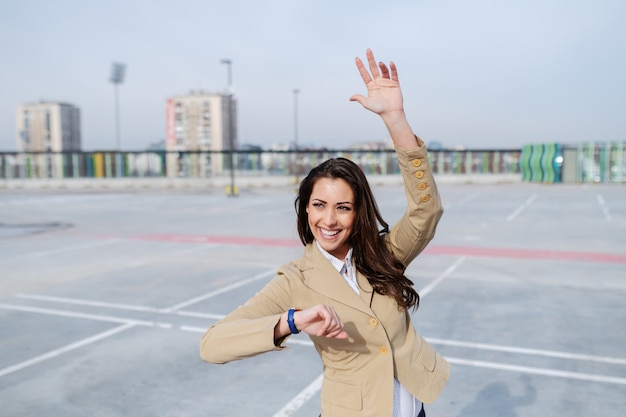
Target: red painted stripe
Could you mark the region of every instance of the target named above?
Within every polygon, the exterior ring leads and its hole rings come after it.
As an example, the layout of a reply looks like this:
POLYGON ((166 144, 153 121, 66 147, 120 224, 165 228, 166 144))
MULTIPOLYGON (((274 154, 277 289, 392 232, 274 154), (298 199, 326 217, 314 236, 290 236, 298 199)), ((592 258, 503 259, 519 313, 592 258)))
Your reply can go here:
POLYGON ((195 235, 158 234, 145 234, 132 237, 133 239, 140 240, 176 242, 189 243, 206 243, 227 244, 245 246, 259 246, 282 247, 303 247, 299 241, 292 239, 264 238, 235 236, 217 236, 195 235))
POLYGON ((496 248, 472 247, 444 246, 433 246, 426 247, 425 253, 436 255, 452 255, 459 256, 490 257, 543 260, 560 260, 590 262, 626 263, 626 254, 618 254, 591 252, 571 251, 564 251, 532 249, 496 248))
MULTIPOLYGON (((543 260, 553 260, 614 263, 626 263, 626 254, 619 254, 592 252, 547 250, 533 249, 497 248, 431 245, 426 248, 424 252, 430 255, 439 255, 460 256, 543 260)), ((134 236, 133 239, 140 240, 191 243, 202 243, 225 244, 243 246, 289 247, 303 247, 300 241, 293 239, 265 238, 255 237, 233 236, 186 235, 173 234, 145 234, 134 236)))

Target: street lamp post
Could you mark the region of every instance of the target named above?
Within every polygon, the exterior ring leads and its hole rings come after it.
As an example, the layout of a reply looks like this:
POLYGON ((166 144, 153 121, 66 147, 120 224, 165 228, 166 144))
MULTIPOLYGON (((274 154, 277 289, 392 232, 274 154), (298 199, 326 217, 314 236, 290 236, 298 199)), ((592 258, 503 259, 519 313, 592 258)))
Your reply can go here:
POLYGON ((299 89, 295 89, 293 90, 294 98, 294 146, 297 151, 298 148, 298 95, 301 91, 299 89))
POLYGON ((117 169, 117 176, 122 177, 122 166, 121 143, 120 125, 119 116, 119 101, 118 86, 124 81, 125 69, 125 64, 117 63, 113 63, 111 71, 111 75, 109 81, 114 84, 115 102, 116 135, 117 155, 116 161, 117 169))
POLYGON ((298 153, 297 155, 298 147, 298 95, 301 91, 298 89, 293 89, 294 105, 293 103, 294 111, 294 161, 293 165, 294 173, 294 183, 298 184, 298 165, 297 167, 298 159, 298 153))
POLYGON ((230 152, 230 175, 231 183, 227 190, 227 195, 234 197, 238 195, 237 189, 235 185, 235 160, 234 137, 234 127, 233 118, 234 114, 233 109, 233 93, 234 95, 232 80, 232 61, 228 59, 222 59, 220 63, 227 65, 228 95, 227 101, 228 105, 227 113, 228 115, 228 137, 230 152))

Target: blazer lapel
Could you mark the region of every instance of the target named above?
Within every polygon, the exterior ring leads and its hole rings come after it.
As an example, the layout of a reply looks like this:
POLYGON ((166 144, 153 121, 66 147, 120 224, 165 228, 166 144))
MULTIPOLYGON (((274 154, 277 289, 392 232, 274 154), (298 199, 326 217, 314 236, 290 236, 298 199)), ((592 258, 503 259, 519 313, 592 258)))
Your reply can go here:
POLYGON ((360 290, 360 295, 363 300, 367 306, 371 308, 372 300, 374 293, 373 289, 367 278, 357 270, 356 274, 357 278, 357 282, 360 290))
POLYGON ((369 284, 364 288, 362 281, 367 281, 366 277, 358 276, 362 274, 357 273, 357 278, 361 291, 361 297, 356 293, 333 266, 328 259, 324 257, 315 244, 308 244, 305 250, 305 254, 301 259, 301 263, 300 267, 304 277, 304 281, 311 289, 320 293, 338 302, 362 311, 371 315, 371 310, 369 307, 371 296, 371 287, 369 284))

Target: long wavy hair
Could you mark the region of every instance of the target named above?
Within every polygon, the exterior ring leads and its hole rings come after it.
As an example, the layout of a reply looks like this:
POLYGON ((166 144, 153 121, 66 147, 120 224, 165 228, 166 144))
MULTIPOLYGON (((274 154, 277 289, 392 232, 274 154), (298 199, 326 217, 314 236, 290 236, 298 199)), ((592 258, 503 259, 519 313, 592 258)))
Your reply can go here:
POLYGON ((419 296, 413 287, 413 282, 404 275, 406 267, 393 254, 387 246, 385 240, 385 235, 389 233, 389 227, 382 217, 366 177, 360 167, 353 162, 345 158, 332 158, 313 168, 300 184, 298 195, 295 201, 295 208, 297 216, 297 227, 300 239, 304 245, 314 242, 314 236, 309 226, 307 208, 315 184, 320 178, 342 179, 348 183, 354 194, 355 218, 351 234, 349 238, 353 251, 354 264, 359 271, 366 276, 369 282, 377 293, 394 298, 400 307, 417 309, 419 305, 419 296))

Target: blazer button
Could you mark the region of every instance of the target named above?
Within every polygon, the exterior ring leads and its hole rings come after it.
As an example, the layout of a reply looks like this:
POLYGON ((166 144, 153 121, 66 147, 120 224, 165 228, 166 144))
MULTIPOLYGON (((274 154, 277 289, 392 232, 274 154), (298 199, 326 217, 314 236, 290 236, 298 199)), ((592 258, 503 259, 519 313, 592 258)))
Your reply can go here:
POLYGON ((424 171, 418 171, 416 172, 415 173, 415 177, 419 179, 423 178, 424 174, 424 171))
POLYGON ((420 159, 416 159, 412 161, 412 163, 414 167, 418 167, 421 166, 422 162, 420 159))
POLYGON ((426 203, 427 202, 431 199, 430 195, 426 194, 421 197, 421 201, 426 203))
POLYGON ((379 349, 379 353, 384 355, 388 353, 388 348, 385 346, 381 346, 379 349))
POLYGON ((371 326, 375 326, 379 323, 378 322, 375 318, 370 318, 370 321, 369 322, 371 326))
POLYGON ((420 184, 419 182, 418 189, 421 191, 425 190, 427 188, 427 184, 423 182, 421 182, 420 184))

